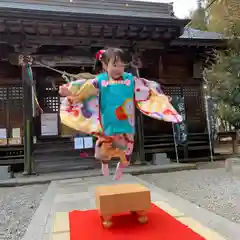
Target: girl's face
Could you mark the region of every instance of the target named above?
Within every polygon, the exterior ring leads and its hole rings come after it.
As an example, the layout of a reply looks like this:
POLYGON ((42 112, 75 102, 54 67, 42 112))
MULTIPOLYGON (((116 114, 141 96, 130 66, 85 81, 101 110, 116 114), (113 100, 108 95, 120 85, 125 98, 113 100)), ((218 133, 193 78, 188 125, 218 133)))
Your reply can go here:
POLYGON ((124 72, 124 63, 120 60, 115 61, 112 59, 111 59, 108 64, 107 69, 106 69, 110 77, 112 77, 114 79, 118 79, 124 72))

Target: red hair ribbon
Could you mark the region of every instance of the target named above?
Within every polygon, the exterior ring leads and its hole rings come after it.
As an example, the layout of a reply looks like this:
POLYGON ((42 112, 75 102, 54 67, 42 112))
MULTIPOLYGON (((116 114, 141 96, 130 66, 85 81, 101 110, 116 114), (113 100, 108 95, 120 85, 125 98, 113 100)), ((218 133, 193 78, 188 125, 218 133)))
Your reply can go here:
POLYGON ((99 50, 96 55, 96 59, 99 61, 101 61, 102 57, 102 54, 106 51, 104 50, 99 50))

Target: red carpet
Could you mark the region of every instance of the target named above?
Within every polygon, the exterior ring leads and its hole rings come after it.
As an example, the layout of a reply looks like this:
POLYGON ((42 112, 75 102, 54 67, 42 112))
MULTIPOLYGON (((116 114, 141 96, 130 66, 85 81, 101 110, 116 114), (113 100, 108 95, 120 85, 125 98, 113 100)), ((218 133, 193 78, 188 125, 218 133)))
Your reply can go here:
POLYGON ((109 229, 104 229, 101 223, 99 215, 96 210, 82 211, 74 211, 69 213, 70 229, 70 240, 206 240, 168 214, 153 204, 151 211, 148 213, 149 221, 147 224, 141 224, 137 222, 136 216, 129 214, 114 217, 113 220, 114 225, 109 229))

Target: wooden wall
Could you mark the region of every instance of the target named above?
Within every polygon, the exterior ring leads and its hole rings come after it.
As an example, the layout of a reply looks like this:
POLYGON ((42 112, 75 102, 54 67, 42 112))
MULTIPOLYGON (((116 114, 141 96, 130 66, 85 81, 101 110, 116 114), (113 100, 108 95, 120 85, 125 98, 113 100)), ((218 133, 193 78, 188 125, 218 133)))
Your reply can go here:
POLYGON ((4 62, 0 62, 0 122, 0 145, 4 145, 8 144, 13 145, 22 143, 23 129, 23 90, 21 82, 21 71, 19 67, 13 67, 10 63, 4 62), (3 133, 6 129, 7 133, 7 139, 4 140, 3 133), (20 133, 20 137, 16 136, 20 133))
MULTIPOLYGON (((151 52, 144 54, 144 61, 149 64, 144 66, 149 69, 142 69, 142 76, 148 79, 158 81, 161 85, 162 89, 166 95, 172 96, 177 95, 184 96, 185 100, 186 116, 188 128, 189 133, 203 133, 206 128, 205 114, 205 110, 201 87, 201 79, 194 78, 193 68, 194 64, 194 54, 181 52, 162 52, 157 53, 151 52)), ((157 135, 166 134, 172 134, 172 125, 168 123, 161 121, 157 121, 144 116, 144 128, 145 136, 157 135)))

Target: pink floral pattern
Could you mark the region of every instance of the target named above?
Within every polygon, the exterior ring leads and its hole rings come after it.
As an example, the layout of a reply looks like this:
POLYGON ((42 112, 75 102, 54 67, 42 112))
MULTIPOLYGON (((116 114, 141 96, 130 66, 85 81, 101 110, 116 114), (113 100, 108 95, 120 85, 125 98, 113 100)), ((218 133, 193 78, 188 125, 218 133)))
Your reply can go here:
POLYGON ((92 112, 94 114, 98 114, 99 112, 99 102, 98 98, 93 97, 87 102, 88 108, 88 110, 92 112))
POLYGON ((129 79, 126 79, 125 81, 125 85, 128 86, 130 86, 130 82, 131 83, 129 79))
POLYGON ((134 110, 134 105, 132 100, 130 99, 131 100, 127 101, 126 102, 124 105, 124 111, 128 116, 132 115, 132 114, 134 110))
POLYGON ((107 87, 108 85, 108 81, 104 80, 101 82, 101 84, 103 87, 107 87))
POLYGON ((135 78, 135 100, 139 102, 140 101, 145 101, 149 99, 150 95, 150 91, 146 81, 144 80, 146 79, 141 79, 135 78))
POLYGON ((132 142, 128 142, 127 147, 126 151, 125 149, 125 154, 127 155, 131 155, 133 150, 134 144, 132 142))

